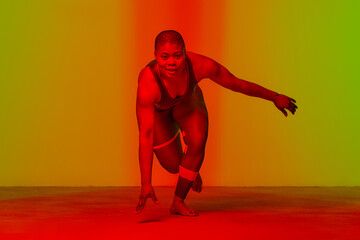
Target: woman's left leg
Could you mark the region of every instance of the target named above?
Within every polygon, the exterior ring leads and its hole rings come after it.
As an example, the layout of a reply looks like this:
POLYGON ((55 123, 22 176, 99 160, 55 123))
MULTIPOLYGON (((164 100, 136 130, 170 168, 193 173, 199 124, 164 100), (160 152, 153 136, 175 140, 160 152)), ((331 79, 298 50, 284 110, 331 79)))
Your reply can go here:
POLYGON ((198 177, 198 173, 201 167, 204 157, 205 149, 208 133, 208 116, 206 106, 205 106, 200 88, 197 88, 192 100, 177 105, 173 110, 173 116, 181 130, 185 132, 184 141, 187 146, 187 150, 180 162, 179 173, 179 177, 175 192, 175 199, 172 207, 173 213, 194 216, 198 215, 195 211, 190 210, 194 214, 189 214, 189 210, 184 204, 183 201, 186 197, 194 181, 198 177), (175 200, 179 200, 184 206, 176 205, 175 200))

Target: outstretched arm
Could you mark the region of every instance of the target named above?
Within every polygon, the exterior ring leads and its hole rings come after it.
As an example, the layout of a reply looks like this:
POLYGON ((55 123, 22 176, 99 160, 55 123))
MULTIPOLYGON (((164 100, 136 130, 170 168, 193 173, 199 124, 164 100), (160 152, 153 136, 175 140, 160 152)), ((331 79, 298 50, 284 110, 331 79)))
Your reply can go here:
POLYGON ((293 115, 295 112, 297 107, 295 104, 295 100, 291 98, 286 96, 267 89, 257 84, 244 80, 238 78, 231 73, 223 66, 212 59, 204 56, 202 56, 203 71, 203 78, 209 78, 220 85, 231 90, 245 94, 250 96, 262 98, 270 101, 274 102, 275 106, 287 117, 287 113, 285 109, 289 110, 293 115))

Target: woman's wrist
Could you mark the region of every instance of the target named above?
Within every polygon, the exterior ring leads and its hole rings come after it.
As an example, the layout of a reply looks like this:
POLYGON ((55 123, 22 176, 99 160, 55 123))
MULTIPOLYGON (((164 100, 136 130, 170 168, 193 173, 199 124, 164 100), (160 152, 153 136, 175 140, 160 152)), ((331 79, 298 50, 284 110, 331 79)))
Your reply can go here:
POLYGON ((274 103, 279 95, 277 92, 274 92, 275 94, 273 98, 273 101, 274 103))

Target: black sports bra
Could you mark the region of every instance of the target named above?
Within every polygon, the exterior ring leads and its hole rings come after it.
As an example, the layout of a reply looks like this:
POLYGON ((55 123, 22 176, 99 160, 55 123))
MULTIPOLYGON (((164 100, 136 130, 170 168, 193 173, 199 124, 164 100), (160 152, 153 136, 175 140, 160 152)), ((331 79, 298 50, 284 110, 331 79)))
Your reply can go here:
POLYGON ((159 75, 156 69, 156 60, 151 61, 148 65, 150 69, 153 74, 156 81, 159 87, 161 93, 161 97, 160 101, 155 103, 155 110, 159 111, 163 111, 171 109, 174 106, 180 103, 185 98, 193 94, 196 84, 197 86, 197 81, 194 74, 192 64, 190 58, 186 54, 185 58, 188 69, 189 75, 187 79, 187 88, 184 95, 173 98, 170 95, 159 75))

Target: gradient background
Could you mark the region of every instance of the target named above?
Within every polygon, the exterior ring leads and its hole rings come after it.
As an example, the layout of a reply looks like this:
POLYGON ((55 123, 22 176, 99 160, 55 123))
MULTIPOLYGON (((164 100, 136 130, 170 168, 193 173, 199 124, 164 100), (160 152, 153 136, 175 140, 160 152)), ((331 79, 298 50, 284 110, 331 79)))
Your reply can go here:
MULTIPOLYGON (((299 109, 295 116, 284 117, 271 102, 246 96, 223 88, 206 79, 201 84, 209 112, 210 128, 206 156, 201 172, 205 185, 248 186, 350 186, 360 185, 359 122, 360 63, 359 1, 293 1, 281 0, 273 1, 201 0, 171 1, 159 0, 145 1, 117 0, 93 1, 85 0, 43 1, 37 0, 1 0, 0 8, 0 186, 129 186, 141 184, 137 155, 138 133, 135 112, 135 103, 138 73, 153 57, 154 39, 159 32, 166 29, 176 29, 183 35, 188 50, 209 56, 225 66, 235 75, 296 99, 299 109)), ((176 175, 169 175, 154 159, 153 185, 175 185, 176 175)))

